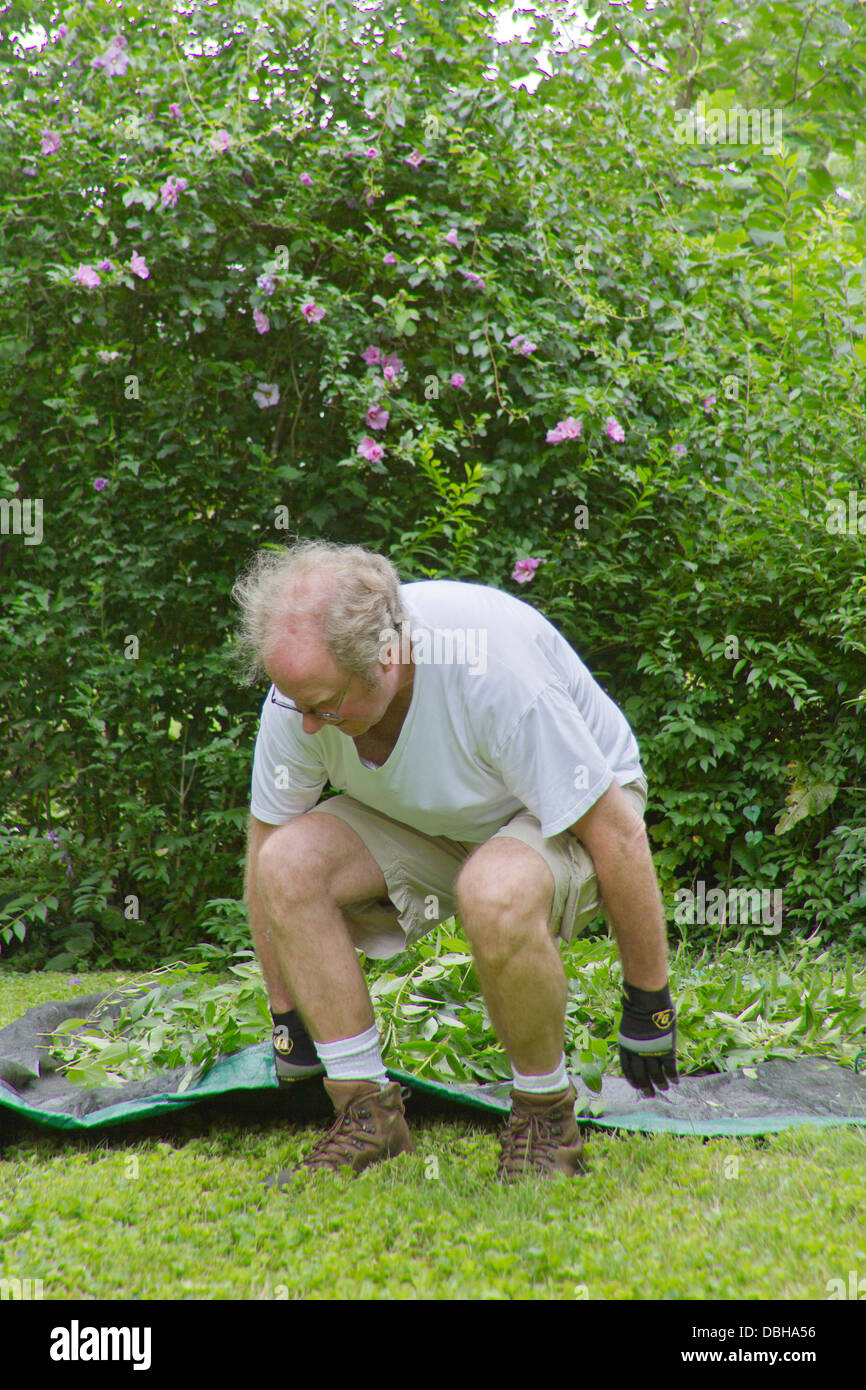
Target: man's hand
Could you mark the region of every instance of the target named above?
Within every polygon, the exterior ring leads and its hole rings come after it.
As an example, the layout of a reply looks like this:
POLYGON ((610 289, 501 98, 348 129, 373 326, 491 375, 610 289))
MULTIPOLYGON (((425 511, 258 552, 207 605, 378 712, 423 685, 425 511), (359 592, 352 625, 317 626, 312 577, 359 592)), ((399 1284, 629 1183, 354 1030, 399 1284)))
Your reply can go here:
POLYGON ((623 1011, 618 1036, 620 1062, 626 1079, 649 1098, 655 1094, 654 1088, 668 1090, 668 1079, 678 1084, 676 1057, 676 1013, 667 983, 661 990, 643 991, 624 982, 622 998, 623 1011))

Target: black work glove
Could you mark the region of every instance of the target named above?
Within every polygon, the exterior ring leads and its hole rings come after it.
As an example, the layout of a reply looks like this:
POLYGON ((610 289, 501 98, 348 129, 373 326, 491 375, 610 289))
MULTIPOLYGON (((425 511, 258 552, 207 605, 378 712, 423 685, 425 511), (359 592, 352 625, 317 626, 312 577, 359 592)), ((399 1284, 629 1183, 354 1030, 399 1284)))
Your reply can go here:
POLYGON ((648 1097, 655 1095, 654 1087, 660 1090, 668 1090, 668 1079, 678 1084, 676 1057, 676 1012, 671 998, 668 984, 656 991, 641 990, 624 982, 622 998, 623 1011, 618 1035, 619 1057, 624 1076, 635 1087, 648 1097))

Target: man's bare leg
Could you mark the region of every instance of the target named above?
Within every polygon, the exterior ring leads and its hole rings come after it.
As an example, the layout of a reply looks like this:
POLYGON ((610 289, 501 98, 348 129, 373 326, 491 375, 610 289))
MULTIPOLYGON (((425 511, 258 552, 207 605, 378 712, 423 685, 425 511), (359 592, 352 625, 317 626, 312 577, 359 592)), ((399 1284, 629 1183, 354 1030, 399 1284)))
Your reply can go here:
MULTIPOLYGON (((253 889, 257 913, 257 949, 264 973, 277 971, 276 998, 288 1008, 296 1008, 316 1042, 326 1043, 356 1036, 373 1026, 376 1017, 342 906, 388 894, 382 872, 358 835, 340 819, 323 811, 311 811, 276 829, 261 845, 256 856, 253 889)), ((282 1011, 271 996, 271 1006, 277 1013, 282 1011)))
POLYGON ((515 1069, 525 1076, 548 1075, 557 1069, 563 1053, 567 984, 561 958, 547 926, 555 885, 548 865, 534 850, 514 839, 489 841, 473 853, 456 881, 458 902, 463 927, 471 945, 482 992, 493 1026, 515 1069))
POLYGON ((259 898, 257 883, 257 864, 259 851, 267 839, 281 827, 266 824, 250 816, 247 837, 247 851, 244 887, 244 896, 252 941, 265 983, 271 1010, 275 1014, 283 1014, 295 1009, 289 992, 270 938, 269 923, 259 898))

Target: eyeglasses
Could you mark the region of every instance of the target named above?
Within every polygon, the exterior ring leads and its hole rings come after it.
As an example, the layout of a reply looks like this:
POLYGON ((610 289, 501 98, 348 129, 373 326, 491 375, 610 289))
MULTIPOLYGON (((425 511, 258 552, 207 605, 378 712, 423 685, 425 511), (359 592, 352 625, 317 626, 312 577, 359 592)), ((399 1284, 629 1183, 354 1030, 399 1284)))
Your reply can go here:
POLYGON ((287 709, 302 715, 309 715, 328 723, 339 723, 342 716, 338 713, 351 683, 352 675, 350 675, 348 683, 339 699, 337 706, 333 712, 320 712, 314 709, 303 710, 293 702, 276 698, 275 687, 271 689, 271 702, 281 708, 287 709))

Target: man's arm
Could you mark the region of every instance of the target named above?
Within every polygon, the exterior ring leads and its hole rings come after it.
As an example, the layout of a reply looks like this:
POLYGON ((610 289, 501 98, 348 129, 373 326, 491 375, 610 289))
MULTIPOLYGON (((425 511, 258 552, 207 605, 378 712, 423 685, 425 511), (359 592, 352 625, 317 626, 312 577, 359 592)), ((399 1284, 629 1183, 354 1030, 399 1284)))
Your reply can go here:
POLYGON ((668 1090, 668 1081, 678 1082, 676 1059, 676 1013, 668 986, 667 946, 663 909, 644 824, 615 781, 605 793, 569 830, 583 843, 594 861, 597 880, 618 944, 623 970, 622 1017, 618 1034, 620 1060, 626 1080, 650 1098, 656 1088, 668 1090))
POLYGON ((606 792, 569 830, 586 848, 594 863, 600 891, 618 943, 625 980, 639 989, 650 991, 662 988, 668 980, 667 946, 663 907, 643 820, 614 781, 606 792))

